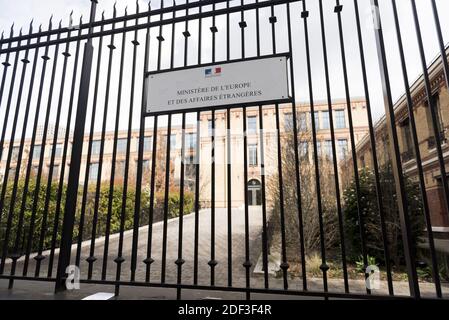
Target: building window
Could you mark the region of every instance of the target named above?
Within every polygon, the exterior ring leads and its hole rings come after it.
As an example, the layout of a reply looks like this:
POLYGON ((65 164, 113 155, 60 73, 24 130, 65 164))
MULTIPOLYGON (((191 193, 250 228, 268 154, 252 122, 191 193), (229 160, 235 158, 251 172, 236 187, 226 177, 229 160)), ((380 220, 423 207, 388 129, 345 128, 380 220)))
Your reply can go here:
POLYGON ((308 159, 309 145, 310 144, 306 141, 301 141, 299 145, 299 157, 302 159, 308 159))
POLYGON ((340 160, 344 160, 346 158, 348 151, 348 140, 346 139, 339 139, 338 142, 338 156, 340 160))
POLYGON ((320 112, 316 111, 314 113, 314 118, 316 129, 316 130, 320 130, 321 129, 320 124, 319 117, 319 113, 320 112))
POLYGON ((150 172, 150 160, 143 160, 142 163, 142 169, 143 173, 147 173, 150 172))
POLYGON ((98 177, 99 169, 99 164, 97 163, 92 163, 90 164, 89 173, 89 181, 96 181, 98 177))
POLYGON ((98 155, 100 154, 101 142, 100 140, 94 140, 93 142, 92 140, 92 145, 91 149, 92 155, 98 155))
POLYGON ((325 157, 329 159, 332 159, 332 141, 330 140, 326 140, 324 143, 324 149, 325 157))
POLYGON ((256 134, 257 132, 257 117, 255 116, 250 116, 252 117, 248 117, 248 125, 247 130, 248 134, 256 134))
POLYGON ((322 111, 321 115, 322 117, 322 125, 321 129, 326 130, 328 130, 330 128, 329 113, 328 111, 322 111))
POLYGON ((188 151, 192 151, 196 149, 197 143, 196 145, 197 140, 196 133, 187 133, 186 138, 186 148, 188 151))
POLYGON ((319 158, 322 156, 321 141, 317 141, 317 154, 319 158))
POLYGON ((213 123, 212 119, 208 119, 208 136, 211 137, 212 137, 214 132, 212 131, 214 131, 213 128, 213 123))
POLYGON ((346 128, 345 110, 336 110, 335 113, 335 123, 336 129, 342 129, 346 128))
POLYGON ((120 161, 116 162, 115 172, 115 176, 119 178, 123 178, 123 177, 125 173, 125 162, 123 161, 120 161))
POLYGON ((293 126, 293 114, 291 113, 285 113, 284 116, 284 128, 287 132, 287 130, 292 130, 293 126))
POLYGON ((170 137, 170 148, 171 150, 176 149, 176 134, 171 134, 170 137))
POLYGON ((432 95, 430 106, 426 109, 426 113, 427 123, 429 131, 429 148, 435 148, 436 142, 434 131, 433 121, 430 107, 435 111, 436 119, 437 130, 440 136, 440 139, 443 143, 445 139, 444 124, 442 121, 441 107, 440 103, 439 94, 432 95))
POLYGON ((12 154, 12 161, 14 162, 18 160, 19 148, 20 147, 17 146, 13 147, 12 154))
POLYGON ((413 158, 414 154, 413 150, 412 137, 409 119, 407 119, 401 123, 403 143, 403 149, 404 151, 402 155, 402 158, 404 162, 410 161, 413 158))
POLYGON ((307 131, 307 113, 303 112, 302 112, 300 113, 299 114, 299 129, 298 127, 299 132, 303 132, 307 131))
POLYGON ((42 149, 41 145, 35 145, 33 151, 33 160, 38 160, 40 158, 41 150, 42 149))
POLYGON ((117 142, 117 152, 120 153, 124 153, 126 152, 127 144, 127 139, 125 138, 121 138, 123 139, 118 139, 117 142))
MULTIPOLYGON (((56 146, 55 153, 55 157, 58 158, 62 156, 62 144, 57 144, 56 146)), ((53 153, 53 148, 52 146, 51 153, 53 153)))
POLYGON ((145 137, 144 138, 144 152, 148 152, 152 150, 152 146, 153 142, 152 140, 152 136, 147 136, 145 137))
POLYGON ((16 168, 14 167, 10 167, 8 171, 8 180, 14 180, 15 176, 16 168))
POLYGON ((59 165, 54 165, 53 167, 53 171, 52 180, 58 180, 59 174, 60 165, 58 164, 59 165))
POLYGON ((256 166, 258 165, 257 152, 257 145, 255 144, 250 144, 252 145, 248 145, 249 159, 249 165, 252 166, 256 166))

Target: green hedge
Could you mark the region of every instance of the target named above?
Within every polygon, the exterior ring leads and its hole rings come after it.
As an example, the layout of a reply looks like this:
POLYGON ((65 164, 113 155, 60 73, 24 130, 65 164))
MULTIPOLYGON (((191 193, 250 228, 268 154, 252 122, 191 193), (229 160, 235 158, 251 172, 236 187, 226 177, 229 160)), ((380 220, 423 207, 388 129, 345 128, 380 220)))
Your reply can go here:
MULTIPOLYGON (((28 188, 22 226, 19 236, 19 252, 24 252, 26 248, 30 227, 32 212, 34 193, 36 186, 36 181, 31 179, 28 188)), ((50 188, 49 204, 47 214, 47 227, 43 234, 43 250, 50 248, 53 234, 58 188, 58 183, 53 183, 50 188)), ((34 231, 32 235, 31 249, 32 253, 38 250, 42 224, 44 216, 44 209, 47 186, 41 182, 36 210, 34 231)), ((100 186, 97 229, 96 230, 96 238, 105 234, 107 220, 109 199, 109 182, 100 186)), ((13 251, 18 230, 19 216, 22 196, 24 192, 24 180, 19 180, 17 187, 17 195, 13 205, 14 206, 13 215, 7 247, 9 254, 13 251)), ((110 226, 110 234, 119 232, 122 207, 123 185, 117 183, 114 187, 112 199, 110 226)), ((87 241, 92 235, 92 225, 94 214, 95 192, 95 185, 88 188, 82 239, 87 241)), ((4 205, 0 227, 0 255, 4 245, 13 185, 11 180, 7 186, 4 205)), ((125 210, 124 230, 132 229, 134 224, 135 188, 128 185, 125 210)), ((149 223, 149 204, 150 196, 148 190, 143 189, 141 196, 141 213, 139 219, 139 227, 149 223)), ((170 191, 168 203, 168 217, 173 218, 179 215, 180 198, 179 191, 175 189, 170 191)), ((163 212, 164 194, 156 193, 155 198, 153 223, 162 220, 163 212)), ((77 208, 77 212, 73 235, 73 242, 77 242, 79 231, 79 225, 81 217, 82 187, 80 187, 77 208)), ((194 202, 193 192, 185 191, 184 198, 184 215, 193 212, 194 202)), ((64 212, 66 186, 64 186, 60 213, 58 221, 58 230, 56 238, 56 248, 59 244, 61 228, 64 212)))

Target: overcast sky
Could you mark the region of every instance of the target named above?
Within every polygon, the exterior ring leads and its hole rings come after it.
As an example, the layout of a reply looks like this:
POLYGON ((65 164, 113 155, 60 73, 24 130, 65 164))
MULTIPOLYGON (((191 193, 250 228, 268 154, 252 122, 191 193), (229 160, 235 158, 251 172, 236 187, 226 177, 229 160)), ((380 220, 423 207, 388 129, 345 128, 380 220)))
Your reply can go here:
MULTIPOLYGON (((8 35, 11 25, 15 21, 15 33, 22 27, 28 32, 28 25, 33 17, 35 30, 41 22, 46 30, 51 13, 55 27, 62 18, 62 25, 67 27, 71 10, 76 22, 82 14, 86 20, 89 15, 90 0, 28 0, 12 1, 0 0, 0 29, 8 35)), ((133 47, 130 43, 134 33, 127 33, 123 85, 120 101, 117 93, 122 35, 115 36, 116 47, 112 63, 112 77, 108 117, 108 130, 114 130, 117 101, 121 102, 119 129, 125 129, 128 123, 133 47)), ((373 117, 378 120, 384 112, 371 13, 369 0, 359 0, 370 91, 373 105, 373 117)), ((333 11, 335 0, 324 0, 324 15, 328 53, 332 99, 340 99, 344 97, 343 75, 338 34, 337 16, 333 11)), ((342 15, 348 68, 350 93, 352 97, 359 97, 364 95, 354 14, 353 0, 341 0, 344 7, 342 15)), ((308 101, 308 88, 305 57, 303 24, 300 15, 302 4, 299 0, 291 5, 293 41, 294 73, 296 85, 296 99, 301 102, 308 101)), ((318 0, 308 0, 307 5, 310 12, 309 26, 314 92, 314 97, 317 101, 326 99, 318 0)), ((394 99, 399 98, 404 92, 390 0, 379 0, 384 31, 394 99)), ((413 82, 422 71, 409 0, 397 0, 410 81, 413 82)), ((438 55, 438 44, 429 0, 417 0, 420 21, 428 64, 438 55)), ((104 104, 108 56, 106 45, 110 43, 110 37, 104 37, 99 86, 98 110, 95 122, 97 132, 101 127, 104 104)), ((143 55, 144 46, 140 45, 137 54, 137 70, 133 119, 133 128, 138 126, 142 87, 143 55)), ((277 52, 284 52, 288 50, 285 6, 277 6, 275 13, 279 21, 276 25, 277 52)), ((270 26, 268 20, 270 9, 260 9, 261 54, 272 54, 270 26)), ((238 13, 231 15, 231 59, 241 58, 239 21, 241 17, 238 13)), ((246 31, 246 56, 256 55, 255 13, 251 12, 244 15, 248 25, 246 31)), ((225 16, 217 17, 217 61, 226 59, 225 45, 226 41, 225 16)), ((192 21, 188 27, 192 35, 189 39, 188 65, 197 64, 198 22, 192 21)), ((182 33, 185 29, 184 22, 175 26, 175 67, 183 65, 184 43, 182 33)), ((211 37, 209 28, 212 24, 211 19, 203 19, 203 52, 202 63, 211 62, 211 37)), ((68 61, 66 86, 63 97, 64 106, 60 123, 65 127, 70 89, 69 85, 73 68, 73 57, 68 61)), ((47 68, 47 81, 45 82, 42 109, 39 115, 39 122, 43 123, 48 100, 49 82, 54 52, 52 48, 48 54, 52 57, 47 68)), ((63 56, 59 54, 55 88, 52 98, 51 110, 56 110, 61 80, 63 56)), ((106 18, 112 16, 113 0, 99 0, 97 15, 99 20, 104 9, 106 18)), ((116 13, 121 16, 128 5, 128 13, 135 13, 136 2, 132 0, 118 0, 116 13)), ((150 69, 155 70, 157 59, 157 27, 151 33, 152 39, 150 69)), ((169 68, 170 41, 164 41, 162 52, 162 68, 169 68)), ((17 96, 17 90, 22 66, 18 67, 9 120, 13 118, 17 96)), ((3 127, 9 86, 7 82, 0 109, 0 127, 3 127)), ((449 0, 436 0, 440 13, 449 13, 449 0)), ((449 19, 441 19, 445 42, 449 41, 449 19)), ((164 26, 163 31, 164 38, 169 40, 171 36, 171 26, 164 26)), ((33 97, 36 97, 40 72, 38 67, 33 97)), ((95 69, 98 50, 98 38, 94 42, 95 69)), ((138 33, 138 40, 144 45, 144 30, 138 33)), ((30 66, 26 76, 25 93, 28 89, 30 66)), ((147 2, 139 1, 141 11, 146 10, 147 2)), ((161 5, 158 0, 152 0, 153 9, 161 5)), ((19 117, 19 129, 22 125, 23 112, 22 108, 19 117)), ((50 123, 55 123, 55 112, 51 112, 50 123)), ((73 42, 68 49, 74 55, 75 46, 73 42)), ((94 80, 92 81, 90 104, 91 109, 94 80)), ((241 1, 231 1, 231 6, 239 5, 241 1)), ((20 104, 23 108, 26 101, 24 96, 20 104)), ((165 6, 171 6, 172 2, 168 0, 165 6)), ((65 44, 58 51, 63 53, 65 44)), ((7 121, 9 133, 11 121, 7 121)), ((87 119, 86 130, 91 121, 87 119)), ((30 119, 34 119, 33 110, 30 119)), ((31 58, 35 51, 30 51, 31 58)), ((179 0, 178 4, 186 2, 179 0)))

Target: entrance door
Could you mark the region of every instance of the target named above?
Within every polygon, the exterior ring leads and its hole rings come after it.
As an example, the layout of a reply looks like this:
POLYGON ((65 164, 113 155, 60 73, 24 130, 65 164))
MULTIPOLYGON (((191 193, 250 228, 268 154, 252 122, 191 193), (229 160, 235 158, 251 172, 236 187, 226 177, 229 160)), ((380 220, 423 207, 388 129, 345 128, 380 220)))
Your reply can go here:
POLYGON ((248 186, 248 191, 247 189, 248 195, 248 204, 251 206, 260 206, 262 201, 261 192, 261 185, 259 181, 255 179, 253 179, 249 181, 248 186))

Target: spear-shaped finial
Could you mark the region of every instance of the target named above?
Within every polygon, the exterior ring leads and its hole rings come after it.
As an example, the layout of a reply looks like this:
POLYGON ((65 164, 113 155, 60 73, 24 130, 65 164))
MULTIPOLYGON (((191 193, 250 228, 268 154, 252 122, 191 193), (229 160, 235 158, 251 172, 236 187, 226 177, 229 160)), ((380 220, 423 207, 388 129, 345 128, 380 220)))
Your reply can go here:
POLYGON ((1 35, 1 39, 0 40, 3 40, 4 38, 4 31, 2 31, 1 35))
POLYGON ((101 16, 102 16, 102 20, 106 19, 105 18, 105 10, 103 10, 101 16))
POLYGON ((22 27, 21 27, 19 32, 19 36, 22 36, 22 27))
POLYGON ((10 29, 10 37, 12 37, 14 33, 14 22, 13 22, 10 29))
POLYGON ((29 34, 33 33, 32 32, 33 27, 33 23, 34 19, 32 19, 29 25, 29 34))
POLYGON ((52 28, 52 24, 53 14, 52 14, 49 20, 49 30, 53 29, 52 28))
POLYGON ((62 18, 59 22, 59 23, 58 27, 61 28, 62 28, 62 18))
POLYGON ((149 11, 151 11, 151 0, 149 0, 148 5, 149 11))
POLYGON ((39 32, 43 31, 42 30, 42 24, 40 24, 39 27, 39 32))
POLYGON ((139 13, 139 0, 136 0, 136 12, 139 13))
POLYGON ((127 15, 127 10, 128 6, 126 6, 125 9, 125 15, 127 15))

